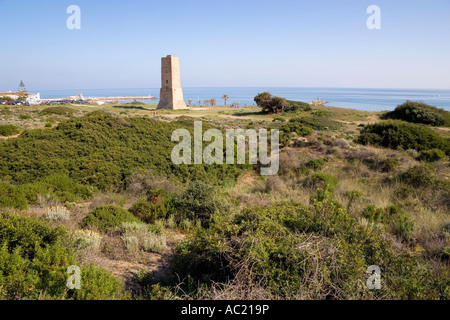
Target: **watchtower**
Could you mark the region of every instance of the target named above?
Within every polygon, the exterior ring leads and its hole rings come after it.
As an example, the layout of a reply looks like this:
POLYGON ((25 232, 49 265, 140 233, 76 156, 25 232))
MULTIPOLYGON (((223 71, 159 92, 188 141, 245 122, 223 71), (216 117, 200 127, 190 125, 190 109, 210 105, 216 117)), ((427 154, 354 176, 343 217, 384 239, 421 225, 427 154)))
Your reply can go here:
POLYGON ((179 58, 175 57, 171 55, 167 55, 166 57, 161 58, 161 79, 160 100, 158 104, 157 109, 186 109, 187 107, 184 101, 183 96, 183 92, 181 87, 180 76, 180 67, 179 58))

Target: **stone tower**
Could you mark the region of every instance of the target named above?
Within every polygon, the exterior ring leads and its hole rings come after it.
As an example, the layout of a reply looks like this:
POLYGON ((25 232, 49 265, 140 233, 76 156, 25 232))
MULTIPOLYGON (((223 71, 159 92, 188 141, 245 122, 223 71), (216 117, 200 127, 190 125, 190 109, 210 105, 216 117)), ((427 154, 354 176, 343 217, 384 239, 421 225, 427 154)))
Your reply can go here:
POLYGON ((158 104, 157 109, 186 109, 187 107, 185 103, 183 98, 183 94, 180 81, 180 69, 179 58, 175 57, 171 55, 167 55, 166 57, 161 58, 161 79, 160 100, 158 104))

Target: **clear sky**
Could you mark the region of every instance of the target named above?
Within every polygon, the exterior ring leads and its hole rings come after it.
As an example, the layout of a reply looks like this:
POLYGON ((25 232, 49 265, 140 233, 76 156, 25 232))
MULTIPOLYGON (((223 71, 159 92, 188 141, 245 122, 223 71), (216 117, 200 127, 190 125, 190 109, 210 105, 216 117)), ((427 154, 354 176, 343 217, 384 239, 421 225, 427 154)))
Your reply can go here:
POLYGON ((0 0, 0 90, 16 90, 21 79, 31 89, 155 88, 160 86, 160 58, 170 53, 180 58, 182 85, 187 87, 206 86, 253 86, 403 88, 421 88, 450 89, 450 0, 319 0, 315 1, 283 0, 166 0, 162 1, 44 0, 0 0), (66 27, 67 7, 74 4, 81 8, 81 30, 70 30, 66 27), (377 4, 381 10, 381 30, 369 30, 366 25, 368 5, 377 4))

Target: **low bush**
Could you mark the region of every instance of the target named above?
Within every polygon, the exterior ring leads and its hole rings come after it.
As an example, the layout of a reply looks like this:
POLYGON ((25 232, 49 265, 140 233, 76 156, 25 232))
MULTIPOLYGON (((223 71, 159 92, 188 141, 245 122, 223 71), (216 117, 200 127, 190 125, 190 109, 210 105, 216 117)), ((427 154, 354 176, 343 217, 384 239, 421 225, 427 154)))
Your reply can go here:
POLYGON ((425 150, 420 152, 418 159, 421 160, 429 162, 433 162, 438 161, 446 157, 445 153, 442 150, 438 149, 434 148, 436 149, 425 150))
POLYGON ((411 101, 408 100, 404 103, 399 105, 392 111, 388 112, 383 115, 383 118, 388 119, 396 119, 416 123, 429 124, 435 126, 450 126, 450 112, 446 111, 447 110, 437 108, 424 103, 411 101))
POLYGON ((280 130, 287 134, 291 133, 295 133, 300 136, 305 136, 309 135, 313 133, 313 130, 310 128, 299 123, 292 122, 288 122, 290 123, 285 124, 280 127, 280 130))
POLYGON ((101 268, 96 268, 92 265, 81 267, 82 284, 81 289, 67 291, 66 284, 68 277, 66 271, 69 266, 77 264, 73 256, 74 252, 73 243, 70 236, 64 228, 51 226, 43 219, 26 217, 5 213, 0 213, 0 284, 2 288, 2 297, 7 299, 110 299, 115 297, 121 292, 122 284, 108 272, 101 268))
POLYGON ((433 149, 438 149, 443 151, 447 154, 450 154, 450 139, 444 139, 431 129, 424 126, 396 120, 389 120, 365 126, 361 131, 361 135, 357 138, 357 142, 366 145, 376 145, 396 149, 400 148, 405 150, 410 149, 414 149, 419 151, 433 149))
POLYGON ((19 133, 19 129, 16 126, 12 125, 0 125, 0 136, 9 136, 14 135, 19 133))
POLYGON ((178 218, 180 221, 187 218, 187 219, 201 222, 204 227, 208 227, 212 215, 217 214, 223 215, 229 213, 229 207, 224 198, 220 196, 214 187, 201 181, 196 181, 191 183, 185 192, 175 199, 174 204, 175 207, 178 212, 178 218))
POLYGON ((338 183, 338 179, 334 176, 326 173, 316 173, 306 179, 305 180, 304 184, 307 188, 308 187, 316 189, 319 188, 323 189, 327 188, 331 191, 333 191, 338 183))
POLYGON ((70 292, 71 297, 76 300, 104 300, 119 299, 124 285, 120 280, 113 276, 112 272, 96 266, 92 263, 90 264, 85 264, 81 269, 81 288, 70 292))
POLYGON ((110 205, 106 205, 104 206, 100 206, 95 209, 86 215, 86 216, 83 220, 81 225, 83 228, 88 227, 92 227, 100 231, 104 232, 115 228, 119 228, 123 222, 142 222, 135 217, 128 211, 122 208, 116 206, 110 205))
POLYGON ((257 283, 264 298, 275 298, 295 299, 299 297, 314 299, 343 299, 358 298, 399 299, 438 298, 445 293, 436 276, 432 276, 431 267, 420 259, 406 254, 398 255, 391 244, 383 235, 381 229, 357 223, 327 191, 322 191, 312 197, 310 208, 296 203, 279 203, 265 208, 255 207, 245 210, 224 222, 214 224, 208 229, 194 229, 190 237, 177 248, 173 263, 173 272, 188 281, 184 289, 195 296, 195 287, 202 290, 214 284, 239 288, 239 298, 250 297, 257 283), (376 264, 383 270, 389 270, 383 279, 383 290, 372 292, 360 283, 365 283, 367 266, 376 264))
POLYGON ((412 186, 417 187, 428 187, 432 185, 436 179, 435 174, 435 170, 431 167, 423 165, 417 165, 410 168, 404 172, 400 173, 399 177, 401 181, 412 186))

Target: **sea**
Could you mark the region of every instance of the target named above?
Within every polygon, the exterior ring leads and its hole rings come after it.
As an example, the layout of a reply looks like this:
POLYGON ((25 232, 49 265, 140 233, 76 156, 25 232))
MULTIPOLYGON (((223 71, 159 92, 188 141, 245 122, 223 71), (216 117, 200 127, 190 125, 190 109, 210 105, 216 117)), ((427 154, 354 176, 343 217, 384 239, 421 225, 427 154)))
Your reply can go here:
MULTIPOLYGON (((218 105, 224 105, 222 97, 225 93, 229 96, 228 105, 234 102, 239 102, 241 107, 255 105, 253 98, 259 93, 266 91, 275 96, 283 97, 289 100, 308 102, 315 100, 325 100, 327 106, 346 108, 367 111, 377 111, 392 110, 398 105, 408 100, 423 102, 450 111, 450 90, 421 89, 373 89, 351 88, 317 88, 295 87, 183 87, 184 101, 192 100, 192 105, 198 105, 198 100, 204 106, 204 100, 215 99, 218 105)), ((124 97, 121 101, 125 103, 132 101, 126 97, 135 96, 154 96, 158 99, 140 101, 149 104, 158 104, 159 88, 116 88, 114 89, 82 89, 60 90, 34 90, 29 92, 40 92, 42 99, 51 98, 64 98, 82 93, 84 97, 105 97, 119 96, 124 97)))

